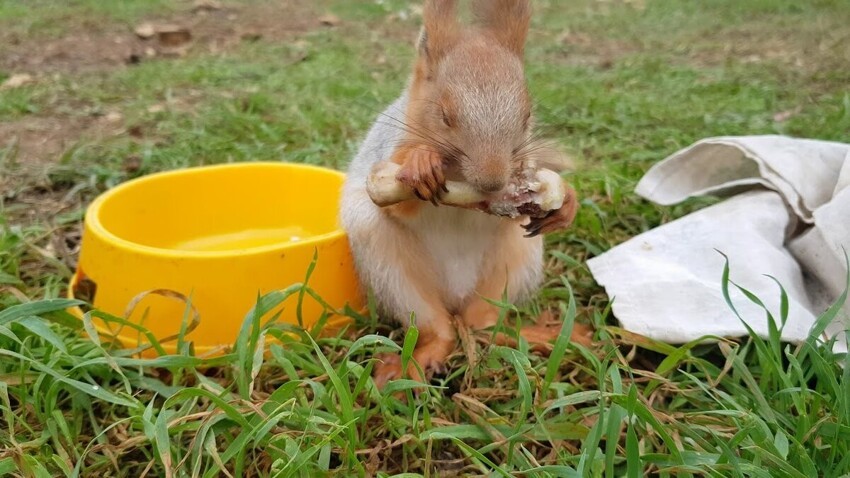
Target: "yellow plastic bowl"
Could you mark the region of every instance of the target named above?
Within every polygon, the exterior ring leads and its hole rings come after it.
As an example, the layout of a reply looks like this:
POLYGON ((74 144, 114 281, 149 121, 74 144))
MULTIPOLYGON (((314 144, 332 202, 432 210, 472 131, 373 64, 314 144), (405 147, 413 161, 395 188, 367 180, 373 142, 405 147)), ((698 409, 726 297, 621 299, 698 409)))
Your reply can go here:
MULTIPOLYGON (((83 282, 93 290, 93 308, 123 318, 131 302, 141 296, 127 319, 141 324, 160 339, 178 334, 187 310, 186 304, 173 298, 178 294, 191 298, 191 304, 200 316, 200 324, 187 336, 199 354, 218 351, 233 344, 246 314, 255 306, 258 295, 285 288, 304 281, 315 253, 319 259, 308 284, 331 307, 340 310, 347 304, 358 310, 362 305, 347 239, 338 224, 338 206, 344 175, 335 171, 311 166, 282 163, 244 163, 185 169, 151 175, 119 185, 97 198, 87 210, 78 269, 69 288, 69 297, 78 296, 83 282), (178 293, 171 296, 144 293, 161 289, 178 293)), ((304 327, 312 326, 326 308, 307 294, 301 307, 304 327)), ((297 294, 268 315, 283 311, 278 321, 296 324, 297 294)), ((147 344, 137 331, 124 327, 117 336, 125 347, 134 347, 147 344)), ((101 333, 114 334, 118 326, 94 320, 101 333)), ((335 315, 328 323, 332 328, 345 323, 346 319, 335 315)), ((163 345, 167 351, 174 352, 175 343, 163 345)))

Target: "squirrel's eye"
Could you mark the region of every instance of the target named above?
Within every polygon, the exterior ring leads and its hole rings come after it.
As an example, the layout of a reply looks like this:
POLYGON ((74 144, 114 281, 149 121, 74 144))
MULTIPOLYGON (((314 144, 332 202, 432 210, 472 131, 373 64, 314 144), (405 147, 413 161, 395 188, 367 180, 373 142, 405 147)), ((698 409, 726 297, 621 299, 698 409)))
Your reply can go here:
POLYGON ((441 111, 442 115, 442 120, 446 127, 452 127, 453 123, 447 112, 444 110, 441 111))

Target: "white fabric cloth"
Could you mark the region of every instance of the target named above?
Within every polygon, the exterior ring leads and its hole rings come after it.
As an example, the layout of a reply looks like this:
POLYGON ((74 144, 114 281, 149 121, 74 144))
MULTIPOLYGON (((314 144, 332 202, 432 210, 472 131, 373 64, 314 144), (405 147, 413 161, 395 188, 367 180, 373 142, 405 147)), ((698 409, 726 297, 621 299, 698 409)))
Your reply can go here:
MULTIPOLYGON (((653 166, 637 185, 636 194, 660 205, 671 205, 701 194, 732 197, 636 237, 587 262, 592 274, 613 300, 613 312, 625 329, 665 342, 684 343, 706 336, 734 337, 747 335, 747 330, 727 304, 722 294, 722 276, 726 254, 729 259, 731 280, 760 298, 778 321, 780 316, 780 285, 785 288, 789 298, 789 313, 782 339, 794 343, 805 340, 817 317, 839 297, 848 284, 844 249, 850 253, 850 145, 777 136, 706 138, 653 166)), ((761 336, 768 336, 767 313, 730 284, 731 301, 748 325, 761 336)), ((834 335, 846 329, 849 306, 845 306, 842 315, 826 331, 834 335)), ((846 344, 840 339, 839 348, 846 351, 846 344)))

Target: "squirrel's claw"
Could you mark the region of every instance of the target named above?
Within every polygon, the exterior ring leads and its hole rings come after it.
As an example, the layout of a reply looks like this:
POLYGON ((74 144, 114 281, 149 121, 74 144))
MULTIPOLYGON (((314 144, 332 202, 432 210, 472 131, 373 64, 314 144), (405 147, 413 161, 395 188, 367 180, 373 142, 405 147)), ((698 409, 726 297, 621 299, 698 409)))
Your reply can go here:
POLYGON ((411 188, 419 199, 430 202, 436 206, 442 192, 447 192, 445 175, 443 171, 444 161, 440 154, 433 150, 420 147, 410 150, 405 158, 401 169, 396 176, 399 181, 411 188))
POLYGON ((578 202, 575 191, 571 187, 567 186, 564 201, 562 207, 556 210, 550 211, 544 218, 534 218, 530 220, 528 224, 522 226, 527 233, 524 237, 529 238, 544 234, 566 229, 573 223, 578 210, 578 202))
POLYGON ((526 225, 521 226, 525 229, 526 233, 524 236, 526 238, 531 238, 535 237, 540 234, 540 230, 542 226, 539 219, 533 219, 526 225))
POLYGON ((427 201, 431 202, 434 206, 438 206, 439 204, 437 201, 438 195, 433 193, 433 192, 425 187, 418 187, 414 189, 414 193, 420 200, 427 201))
POLYGON ((432 164, 432 172, 436 187, 437 193, 443 192, 447 193, 449 191, 446 185, 446 180, 444 172, 444 161, 440 157, 440 161, 432 164))

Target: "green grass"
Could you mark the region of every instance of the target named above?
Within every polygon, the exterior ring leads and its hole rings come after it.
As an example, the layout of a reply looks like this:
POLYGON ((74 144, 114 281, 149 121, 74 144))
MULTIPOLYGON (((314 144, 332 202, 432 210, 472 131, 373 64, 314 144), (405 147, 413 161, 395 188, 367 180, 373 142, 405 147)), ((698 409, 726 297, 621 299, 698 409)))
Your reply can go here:
POLYGON ((45 38, 59 38, 71 31, 73 27, 82 24, 88 29, 96 29, 105 24, 112 24, 124 27, 131 26, 133 21, 144 15, 163 15, 174 11, 174 2, 163 0, 117 0, 109 2, 103 2, 96 0, 68 0, 60 2, 49 0, 0 0, 0 27, 8 33, 29 37, 34 36, 45 38))
MULTIPOLYGON (((181 339, 176 355, 141 360, 88 332, 90 323, 61 314, 64 286, 73 269, 75 235, 87 201, 110 186, 141 174, 193 165, 235 161, 286 160, 343 168, 375 116, 404 87, 418 19, 387 20, 405 3, 325 0, 312 5, 312 18, 330 10, 345 20, 337 29, 316 28, 294 42, 246 41, 215 55, 198 51, 184 58, 146 61, 132 67, 41 77, 35 84, 0 92, 0 123, 54 119, 80 126, 63 152, 25 161, 22 147, 0 136, 0 278, 0 472, 32 476, 256 476, 373 475, 441 476, 454 473, 495 476, 844 476, 850 472, 850 367, 814 339, 798 347, 753 337, 711 345, 668 346, 618 330, 604 293, 593 281, 583 261, 635 235, 711 202, 705 198, 667 209, 647 204, 631 193, 636 181, 652 163, 704 136, 773 133, 850 142, 850 52, 842 47, 850 36, 850 6, 841 1, 739 0, 618 2, 540 0, 529 49, 528 72, 543 129, 575 156, 580 168, 571 176, 585 204, 573 229, 550 237, 547 285, 531 305, 505 310, 527 318, 542 307, 555 307, 568 320, 550 359, 512 348, 467 343, 451 361, 450 373, 417 399, 406 380, 390 385, 408 400, 377 392, 369 377, 376 353, 395 351, 409 357, 411 342, 373 315, 356 316, 356 335, 320 339, 282 324, 259 323, 254 319, 302 286, 264 297, 246 322, 231 354, 211 361, 192 357, 190 344, 181 339), (574 320, 595 325, 598 345, 589 350, 565 341, 574 320), (112 111, 123 114, 123 131, 99 139, 96 121, 112 111), (262 334, 283 340, 265 355, 256 353, 262 334), (794 111, 787 121, 776 121, 776 113, 794 111), (128 158, 138 158, 140 168, 126 168, 128 158)), ((59 38, 83 24, 132 25, 141 18, 187 11, 191 4, 143 1, 36 3, 0 0, 0 26, 33 41, 59 38)), ((734 288, 718 269, 717 284, 734 288)))

